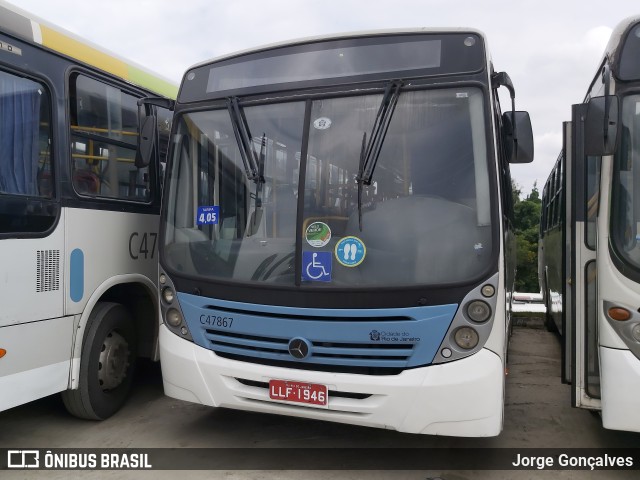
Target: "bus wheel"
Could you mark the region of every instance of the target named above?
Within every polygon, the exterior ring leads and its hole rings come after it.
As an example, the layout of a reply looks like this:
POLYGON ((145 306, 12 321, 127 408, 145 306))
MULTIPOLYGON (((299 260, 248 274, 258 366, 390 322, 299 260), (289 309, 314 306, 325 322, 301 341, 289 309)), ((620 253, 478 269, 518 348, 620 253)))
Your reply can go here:
POLYGON ((70 413, 80 418, 96 420, 106 419, 119 410, 126 400, 131 388, 136 356, 136 333, 131 316, 127 309, 119 303, 99 302, 91 313, 83 342, 80 364, 79 385, 77 390, 68 390, 62 394, 65 406, 70 413))
POLYGON ((544 324, 547 330, 548 331, 552 333, 560 333, 556 325, 552 315, 551 310, 549 305, 547 305, 545 309, 544 320, 544 324))

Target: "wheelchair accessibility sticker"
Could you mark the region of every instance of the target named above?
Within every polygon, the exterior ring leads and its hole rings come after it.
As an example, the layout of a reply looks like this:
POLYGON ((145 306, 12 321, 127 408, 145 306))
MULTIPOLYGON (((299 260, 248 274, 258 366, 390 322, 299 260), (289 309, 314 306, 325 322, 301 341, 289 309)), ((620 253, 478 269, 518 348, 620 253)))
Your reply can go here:
POLYGON ((358 237, 352 236, 344 237, 336 244, 335 253, 336 258, 341 265, 348 267, 356 267, 362 263, 366 255, 366 249, 365 245, 358 237))
POLYGON ((303 251, 302 260, 303 260, 302 279, 306 281, 314 281, 331 282, 332 257, 331 252, 323 252, 303 251))

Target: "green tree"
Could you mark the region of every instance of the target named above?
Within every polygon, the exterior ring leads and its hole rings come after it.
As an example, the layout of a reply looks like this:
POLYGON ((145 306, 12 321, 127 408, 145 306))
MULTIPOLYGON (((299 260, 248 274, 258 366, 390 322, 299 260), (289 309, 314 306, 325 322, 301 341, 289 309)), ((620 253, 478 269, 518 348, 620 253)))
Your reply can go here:
POLYGON ((540 288, 538 283, 537 268, 538 245, 541 204, 540 195, 535 182, 531 193, 522 200, 520 197, 521 191, 516 185, 513 191, 517 191, 518 195, 514 197, 514 225, 517 241, 517 274, 515 284, 516 291, 538 292, 540 288))

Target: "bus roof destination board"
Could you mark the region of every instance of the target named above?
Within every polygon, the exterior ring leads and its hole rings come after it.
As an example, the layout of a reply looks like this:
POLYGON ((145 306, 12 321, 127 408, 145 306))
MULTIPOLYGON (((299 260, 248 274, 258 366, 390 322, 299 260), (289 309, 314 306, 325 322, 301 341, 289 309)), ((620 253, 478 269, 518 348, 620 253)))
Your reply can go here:
POLYGON ((268 50, 260 50, 217 60, 190 70, 185 77, 185 84, 180 92, 179 101, 186 102, 217 98, 249 91, 252 93, 291 89, 320 83, 326 85, 351 82, 376 81, 401 77, 405 79, 440 75, 478 72, 487 67, 482 36, 476 32, 436 33, 421 34, 412 31, 397 33, 393 35, 353 35, 327 41, 309 40, 268 50))

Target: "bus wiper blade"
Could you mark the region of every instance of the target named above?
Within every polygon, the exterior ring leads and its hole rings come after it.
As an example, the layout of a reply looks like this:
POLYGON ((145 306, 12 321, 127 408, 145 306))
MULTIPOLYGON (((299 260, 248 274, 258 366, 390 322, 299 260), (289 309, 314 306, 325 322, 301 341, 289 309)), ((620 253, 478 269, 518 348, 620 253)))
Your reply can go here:
POLYGON ((402 85, 402 81, 392 81, 388 85, 383 96, 365 152, 364 157, 364 163, 359 181, 366 185, 370 185, 380 152, 386 136, 393 114, 395 110, 402 85))
POLYGON ((359 230, 362 231, 362 200, 363 182, 361 179, 363 175, 364 171, 365 162, 366 140, 366 132, 363 132, 363 136, 361 149, 360 156, 358 173, 357 180, 358 187, 357 196, 358 214, 359 230))
POLYGON ((251 236, 257 233, 262 217, 262 189, 265 182, 264 174, 265 168, 266 144, 266 133, 262 134, 260 152, 258 156, 253 147, 253 140, 246 117, 237 97, 228 98, 227 105, 237 143, 241 156, 247 178, 256 184, 255 192, 251 197, 253 201, 253 209, 247 231, 247 236, 251 236))
POLYGON ((358 201, 359 223, 360 232, 362 229, 362 189, 363 185, 371 185, 373 174, 394 112, 396 108, 402 85, 402 81, 394 80, 389 83, 385 90, 368 142, 366 142, 366 133, 364 134, 360 156, 360 162, 358 174, 356 178, 358 185, 358 201))
POLYGON ((254 203, 254 211, 252 215, 252 221, 250 231, 247 236, 250 236, 256 233, 260 224, 262 217, 262 200, 261 198, 263 186, 265 182, 264 173, 265 168, 266 146, 266 133, 262 134, 260 152, 258 159, 258 164, 257 177, 254 181, 256 185, 255 189, 255 193, 253 197, 254 203))
POLYGON ((248 179, 256 183, 260 182, 259 165, 259 161, 253 148, 251 133, 243 110, 238 101, 238 97, 232 97, 227 100, 227 106, 231 120, 235 137, 238 145, 245 170, 248 179))

